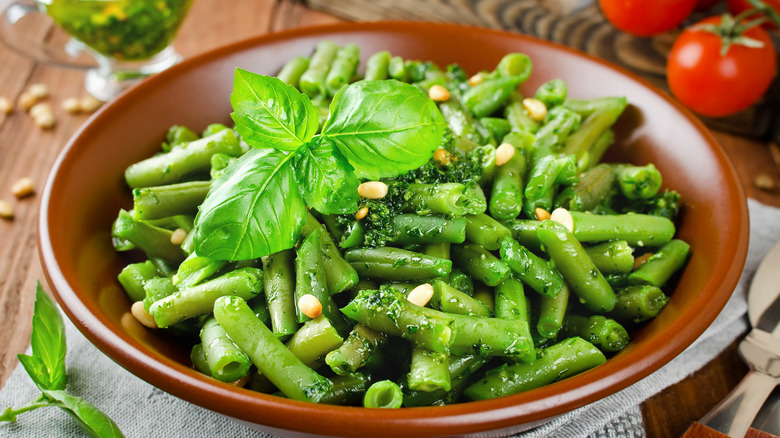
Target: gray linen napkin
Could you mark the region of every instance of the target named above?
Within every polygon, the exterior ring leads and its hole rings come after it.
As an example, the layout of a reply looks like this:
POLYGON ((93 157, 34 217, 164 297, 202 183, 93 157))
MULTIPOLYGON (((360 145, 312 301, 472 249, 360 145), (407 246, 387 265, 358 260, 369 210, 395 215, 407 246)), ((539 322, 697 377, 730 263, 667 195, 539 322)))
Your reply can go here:
MULTIPOLYGON (((545 437, 645 437, 639 404, 656 393, 681 380, 711 360, 747 329, 745 293, 757 265, 775 241, 780 240, 780 210, 749 199, 750 223, 750 243, 746 264, 734 294, 719 316, 702 336, 682 354, 648 377, 611 396, 558 417, 546 424, 517 436, 522 438, 545 437)), ((118 366, 93 346, 70 322, 66 320, 66 333, 68 345, 67 365, 70 378, 67 390, 94 404, 111 417, 128 437, 272 437, 265 433, 258 432, 223 416, 176 398, 152 386, 118 366)), ((18 416, 17 423, 0 423, 0 436, 33 437, 70 437, 83 435, 74 420, 57 408, 44 408, 18 416)), ((21 366, 17 366, 0 394, 0 409, 24 404, 39 394, 21 366)))

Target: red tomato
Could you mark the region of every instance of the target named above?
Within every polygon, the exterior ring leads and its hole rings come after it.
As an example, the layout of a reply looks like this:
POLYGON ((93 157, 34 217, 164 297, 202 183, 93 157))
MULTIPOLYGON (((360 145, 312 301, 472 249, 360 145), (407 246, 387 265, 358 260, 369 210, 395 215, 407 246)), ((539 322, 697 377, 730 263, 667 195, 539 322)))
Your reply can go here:
POLYGON ((695 9, 698 11, 702 11, 707 10, 711 8, 716 4, 720 2, 722 0, 698 0, 695 9))
MULTIPOLYGON (((763 48, 750 48, 743 45, 732 44, 725 56, 721 55, 722 39, 710 31, 687 29, 677 38, 669 54, 667 65, 667 80, 673 94, 688 107, 699 114, 712 117, 720 117, 735 113, 748 107, 759 99, 768 88, 776 72, 776 56, 772 42, 766 31, 760 27, 753 27, 744 32, 745 36, 764 42, 763 48)), ((721 17, 711 17, 696 23, 696 26, 721 23, 721 17)))
POLYGON ((637 36, 647 37, 673 29, 679 25, 693 10, 698 0, 599 0, 599 5, 606 18, 618 29, 637 36))
MULTIPOLYGON (((728 0, 728 8, 732 15, 737 15, 746 10, 754 8, 747 0, 728 0)), ((780 0, 762 0, 765 4, 771 7, 775 10, 780 12, 780 0)), ((776 29, 778 27, 771 22, 763 23, 763 27, 772 29, 776 29)))

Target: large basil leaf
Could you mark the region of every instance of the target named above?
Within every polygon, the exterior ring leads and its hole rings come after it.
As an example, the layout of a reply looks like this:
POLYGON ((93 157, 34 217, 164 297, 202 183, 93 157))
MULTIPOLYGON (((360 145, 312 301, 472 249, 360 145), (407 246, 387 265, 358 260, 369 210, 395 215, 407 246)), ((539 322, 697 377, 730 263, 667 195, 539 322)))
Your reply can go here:
POLYGON ((240 260, 253 259, 293 247, 299 235, 306 216, 306 206, 299 190, 292 165, 294 155, 271 149, 253 149, 228 166, 223 174, 213 182, 209 192, 195 220, 194 237, 196 255, 219 260, 240 260))
POLYGON ((32 357, 26 356, 30 359, 19 357, 28 372, 41 390, 58 390, 66 388, 67 378, 65 360, 66 351, 65 330, 61 315, 55 304, 38 283, 36 287, 36 294, 32 324, 31 344, 32 350, 32 357))
POLYGON ((308 147, 301 150, 296 158, 295 168, 297 177, 302 189, 303 195, 307 205, 323 214, 341 214, 352 213, 356 211, 358 198, 357 189, 359 182, 352 167, 330 141, 325 140, 318 136, 316 141, 308 147))
POLYGON ((433 151, 439 146, 446 123, 435 104, 419 88, 390 79, 389 81, 360 81, 343 88, 337 93, 330 107, 331 116, 324 125, 322 135, 331 140, 353 166, 358 177, 373 179, 396 176, 421 166, 430 159, 433 151))
POLYGON ((310 140, 317 132, 319 121, 318 112, 309 99, 294 88, 273 77, 260 75, 240 69, 235 70, 233 92, 230 98, 234 112, 230 115, 236 124, 236 130, 248 144, 256 148, 272 148, 291 151, 297 149, 310 140))

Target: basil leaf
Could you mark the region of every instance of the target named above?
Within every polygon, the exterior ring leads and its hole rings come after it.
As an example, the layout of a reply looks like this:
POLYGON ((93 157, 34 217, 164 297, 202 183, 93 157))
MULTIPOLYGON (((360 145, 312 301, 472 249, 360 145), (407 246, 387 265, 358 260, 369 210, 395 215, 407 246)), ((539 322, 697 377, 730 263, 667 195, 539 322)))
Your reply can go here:
POLYGON ((356 211, 358 198, 357 189, 359 182, 352 167, 338 150, 334 146, 332 142, 325 140, 321 137, 316 137, 316 143, 300 151, 295 163, 296 176, 301 186, 303 196, 309 206, 323 214, 339 214, 352 213, 356 211))
POLYGON ((22 354, 18 354, 17 357, 22 366, 33 381, 40 389, 46 389, 51 383, 48 371, 45 365, 39 358, 22 354))
POLYGON ((343 88, 336 94, 330 107, 331 115, 323 127, 322 135, 333 141, 354 168, 358 177, 373 179, 396 176, 424 165, 431 157, 432 153, 440 144, 446 123, 434 102, 416 87, 393 80, 381 81, 359 81, 343 88))
POLYGON ((234 112, 230 115, 236 124, 236 129, 246 143, 256 148, 272 148, 291 151, 296 150, 313 138, 319 126, 319 117, 318 112, 310 100, 296 89, 276 78, 260 75, 240 69, 235 70, 233 92, 230 98, 234 112))
POLYGON ((45 376, 38 372, 37 378, 31 374, 32 378, 41 389, 64 389, 67 382, 65 363, 66 346, 64 325, 60 314, 55 304, 38 283, 36 289, 36 294, 32 324, 31 344, 32 348, 32 359, 25 359, 19 358, 26 370, 30 374, 28 366, 34 366, 37 371, 40 365, 47 371, 45 376))
POLYGON ((45 390, 43 393, 53 406, 58 406, 70 414, 91 437, 101 438, 122 437, 124 436, 116 424, 105 414, 93 405, 78 397, 73 396, 62 390, 45 390))
POLYGON ((259 258, 292 247, 300 234, 306 215, 306 206, 299 190, 292 166, 293 153, 288 154, 272 149, 252 149, 227 167, 222 175, 213 182, 196 218, 194 232, 195 251, 197 255, 220 260, 242 260, 259 258))

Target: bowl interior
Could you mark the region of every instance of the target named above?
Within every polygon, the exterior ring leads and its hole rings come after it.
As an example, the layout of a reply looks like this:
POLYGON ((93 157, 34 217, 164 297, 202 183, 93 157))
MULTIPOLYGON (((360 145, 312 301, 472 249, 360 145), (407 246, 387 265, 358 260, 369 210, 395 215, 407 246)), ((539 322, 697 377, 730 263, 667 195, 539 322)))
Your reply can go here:
POLYGON ((703 125, 668 97, 632 75, 574 51, 520 35, 459 26, 425 23, 365 23, 301 29, 235 44, 185 62, 141 84, 102 109, 73 138, 52 169, 43 197, 38 241, 46 275, 61 305, 80 330, 107 355, 135 374, 166 391, 194 403, 241 420, 281 429, 349 436, 366 436, 381 427, 389 435, 410 436, 461 434, 512 428, 562 413, 622 389, 663 365, 693 342, 719 313, 737 282, 747 250, 747 211, 744 194, 727 158, 703 125), (198 130, 213 122, 229 123, 233 71, 237 67, 264 74, 275 74, 284 63, 296 55, 309 55, 317 42, 327 38, 340 43, 355 42, 360 45, 363 60, 379 49, 411 59, 431 60, 442 66, 458 62, 469 74, 492 68, 507 52, 525 52, 534 62, 534 72, 523 88, 530 94, 547 79, 564 78, 572 98, 626 95, 631 105, 616 126, 617 141, 608 158, 640 164, 652 162, 664 173, 664 185, 682 193, 683 207, 678 223, 679 237, 692 244, 692 256, 667 308, 655 320, 634 334, 631 345, 600 367, 547 387, 500 399, 442 407, 383 411, 307 404, 259 394, 214 381, 189 368, 188 351, 155 332, 143 328, 129 315, 130 302, 115 279, 124 261, 111 247, 110 226, 120 208, 131 209, 131 198, 122 178, 125 167, 156 152, 168 127, 178 123, 198 130), (308 415, 311 421, 295 421, 308 415))

